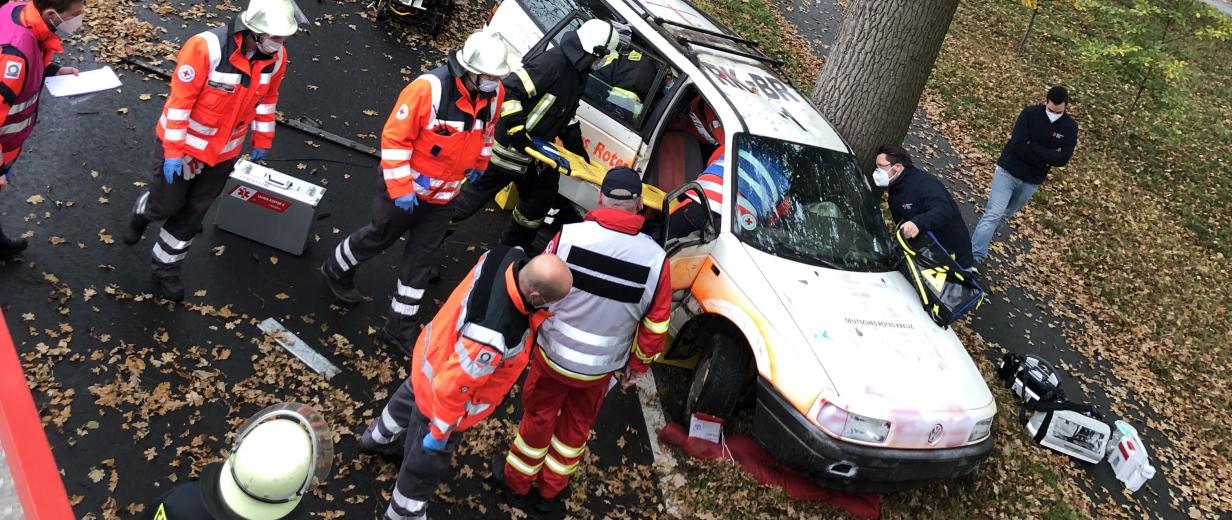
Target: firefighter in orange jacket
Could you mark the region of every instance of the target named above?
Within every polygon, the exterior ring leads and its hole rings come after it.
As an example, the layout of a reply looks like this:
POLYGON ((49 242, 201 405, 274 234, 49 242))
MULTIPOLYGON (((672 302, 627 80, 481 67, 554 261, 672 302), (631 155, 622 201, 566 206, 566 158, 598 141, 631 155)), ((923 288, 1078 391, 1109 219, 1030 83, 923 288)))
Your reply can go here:
POLYGON ((537 326, 546 315, 545 307, 568 293, 573 280, 569 270, 556 256, 542 255, 530 261, 521 249, 501 246, 484 254, 419 336, 412 360, 410 378, 400 385, 379 416, 368 426, 361 439, 361 450, 387 455, 404 454, 392 498, 383 518, 387 520, 426 519, 427 502, 450 467, 451 452, 457 447, 460 432, 480 422, 499 406, 526 366, 537 326))
POLYGON ((296 32, 303 17, 292 0, 251 0, 249 7, 228 26, 219 27, 190 37, 179 53, 169 95, 155 131, 162 145, 162 168, 149 182, 149 189, 137 199, 122 238, 127 245, 135 244, 151 221, 165 220, 152 252, 154 293, 168 300, 181 301, 185 292, 178 273, 193 239, 202 230, 202 220, 229 177, 250 128, 252 132, 252 160, 262 161, 273 140, 279 87, 285 75, 287 60, 284 39, 296 32))
MULTIPOLYGON (((35 0, 29 3, 12 2, 0 7, 0 69, 3 73, 0 79, 0 152, 3 158, 0 164, 0 193, 8 189, 13 165, 21 153, 23 144, 32 133, 39 109, 39 100, 45 77, 79 73, 78 69, 53 63, 55 53, 62 52, 61 37, 67 37, 81 27, 84 17, 84 0, 35 0)), ((0 228, 0 261, 26 250, 27 244, 25 238, 9 239, 0 228)))
POLYGON ((381 160, 385 188, 377 194, 371 222, 345 238, 320 268, 332 292, 341 302, 358 303, 362 298, 353 281, 358 266, 391 246, 403 235, 407 236, 388 319, 380 334, 382 340, 409 353, 419 326, 416 316, 435 260, 435 253, 446 231, 453 209, 451 204, 465 179, 485 170, 492 152, 493 135, 505 93, 500 78, 509 71, 506 46, 497 34, 482 32, 471 35, 461 49, 449 57, 448 63, 418 77, 403 90, 383 130, 381 160))
POLYGON ((567 297, 551 306, 552 315, 542 325, 522 394, 523 416, 509 453, 497 455, 493 465, 493 476, 506 484, 515 506, 523 505, 533 483, 538 483, 539 495, 535 508, 544 513, 558 512, 562 496, 583 455, 590 430, 617 370, 625 369, 622 385, 626 389, 642 378, 663 347, 671 306, 670 270, 666 254, 654 239, 639 232, 643 225, 640 175, 628 168, 620 167, 610 170, 602 183, 598 208, 587 214, 583 222, 565 225, 546 250, 562 259, 573 273, 574 287, 567 297))

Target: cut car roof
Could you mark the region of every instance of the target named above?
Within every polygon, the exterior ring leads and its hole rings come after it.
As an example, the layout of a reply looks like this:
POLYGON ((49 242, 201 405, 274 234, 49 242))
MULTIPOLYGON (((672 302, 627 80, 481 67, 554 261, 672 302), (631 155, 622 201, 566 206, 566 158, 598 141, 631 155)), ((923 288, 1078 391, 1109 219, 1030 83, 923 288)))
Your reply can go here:
POLYGON ((775 72, 759 62, 720 51, 697 47, 695 51, 699 61, 700 68, 729 100, 751 133, 835 150, 848 151, 846 146, 832 127, 804 95, 782 80, 775 72))
MULTIPOLYGON (((788 84, 767 63, 720 50, 727 47, 738 53, 752 54, 758 51, 741 43, 676 26, 664 24, 659 27, 671 38, 684 38, 706 44, 689 46, 697 57, 701 69, 728 99, 751 133, 804 144, 844 151, 848 149, 833 128, 803 95, 788 84)), ((683 0, 628 0, 641 6, 652 15, 666 21, 712 32, 733 35, 731 31, 715 23, 691 4, 683 0)))

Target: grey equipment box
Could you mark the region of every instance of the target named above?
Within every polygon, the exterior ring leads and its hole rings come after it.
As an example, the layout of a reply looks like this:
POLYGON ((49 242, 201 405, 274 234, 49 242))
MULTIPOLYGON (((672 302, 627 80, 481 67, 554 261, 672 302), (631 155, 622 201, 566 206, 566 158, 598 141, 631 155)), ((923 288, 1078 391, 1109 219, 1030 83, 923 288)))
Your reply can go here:
POLYGON ((316 185, 248 161, 240 160, 236 164, 224 189, 218 208, 215 224, 218 228, 295 255, 301 255, 306 249, 310 228, 315 218, 316 208, 326 190, 316 185))

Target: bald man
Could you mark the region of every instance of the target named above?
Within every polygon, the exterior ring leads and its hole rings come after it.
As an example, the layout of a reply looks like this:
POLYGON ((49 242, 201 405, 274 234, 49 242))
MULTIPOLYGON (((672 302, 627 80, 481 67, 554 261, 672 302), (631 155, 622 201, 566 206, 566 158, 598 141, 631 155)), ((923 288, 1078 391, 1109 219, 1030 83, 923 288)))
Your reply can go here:
POLYGON ((572 275, 565 263, 552 254, 529 259, 521 248, 500 246, 484 254, 421 333, 413 349, 411 375, 393 394, 380 416, 370 424, 361 439, 361 450, 393 456, 402 448, 402 464, 392 498, 383 518, 395 520, 427 517, 427 501, 450 468, 450 457, 461 435, 453 435, 476 424, 496 410, 527 365, 539 324, 547 317, 546 306, 566 296, 572 287, 572 275))

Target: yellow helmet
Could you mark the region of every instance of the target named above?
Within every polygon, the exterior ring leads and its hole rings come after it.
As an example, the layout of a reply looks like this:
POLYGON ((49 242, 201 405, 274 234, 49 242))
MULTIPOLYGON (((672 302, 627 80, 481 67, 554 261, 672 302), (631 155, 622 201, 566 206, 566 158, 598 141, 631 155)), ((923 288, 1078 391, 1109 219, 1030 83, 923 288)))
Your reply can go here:
POLYGON ((333 450, 332 435, 323 418, 309 406, 298 403, 285 403, 266 408, 248 420, 242 427, 233 444, 230 457, 225 461, 219 476, 219 494, 222 501, 233 513, 250 520, 273 520, 291 513, 312 486, 326 478, 332 466, 333 450))
POLYGON ((298 29, 298 24, 308 21, 293 0, 250 0, 248 8, 240 15, 240 19, 243 24, 255 33, 286 37, 295 33, 298 29))

